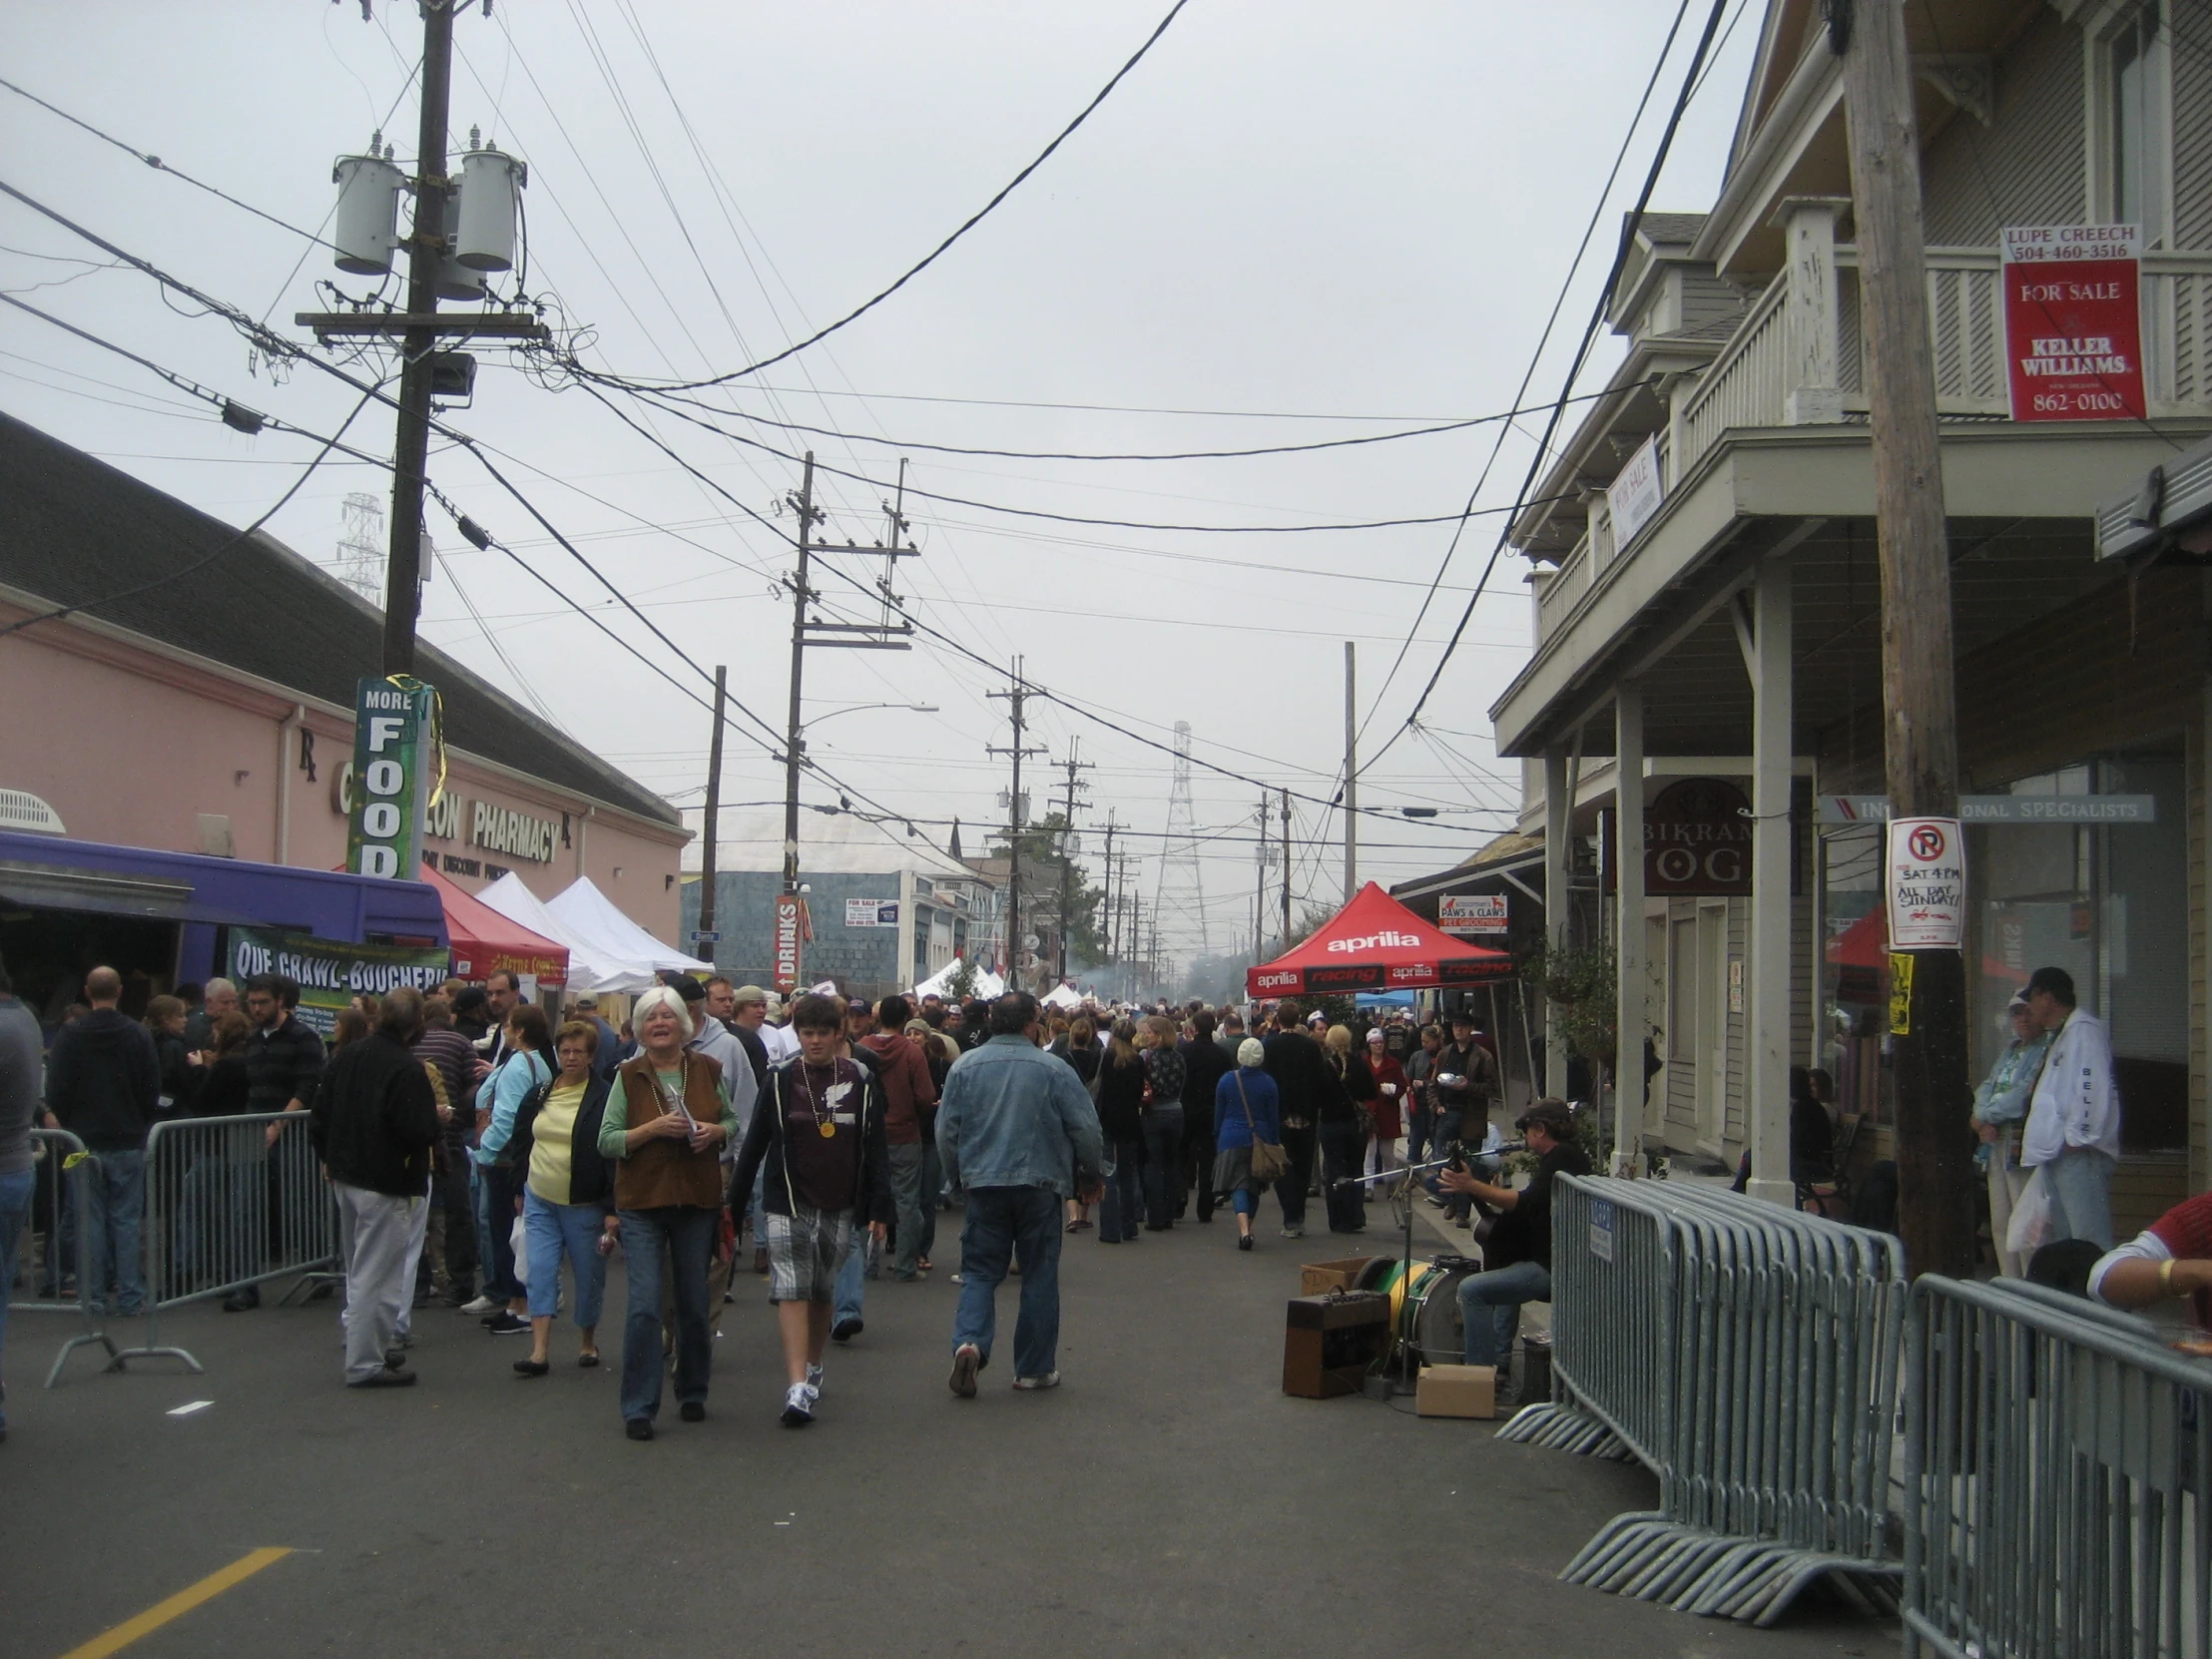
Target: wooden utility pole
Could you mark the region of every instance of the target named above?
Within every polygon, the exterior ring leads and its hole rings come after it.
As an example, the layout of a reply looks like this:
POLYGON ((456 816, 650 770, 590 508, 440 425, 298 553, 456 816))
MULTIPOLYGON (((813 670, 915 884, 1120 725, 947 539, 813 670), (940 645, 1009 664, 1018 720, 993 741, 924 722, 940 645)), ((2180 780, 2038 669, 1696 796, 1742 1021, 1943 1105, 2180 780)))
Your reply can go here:
POLYGON ((1291 793, 1286 787, 1281 793, 1282 831, 1281 842, 1283 873, 1281 888, 1281 917, 1282 927, 1281 942, 1287 951, 1292 934, 1292 894, 1291 890, 1292 840, 1292 820, 1291 793))
POLYGON ((806 452, 801 490, 791 503, 797 512, 796 569, 793 584, 793 629, 790 652, 788 719, 787 723, 784 871, 784 891, 795 894, 799 889, 799 826, 801 774, 804 762, 803 701, 804 658, 807 641, 807 606, 810 600, 809 575, 811 529, 824 516, 813 504, 814 453, 806 452))
POLYGON ((1075 833, 1074 825, 1078 790, 1087 792, 1089 785, 1079 782, 1079 772, 1093 770, 1092 765, 1079 762, 1079 740, 1071 740, 1068 758, 1057 765, 1065 772, 1060 863, 1057 977, 1061 982, 1067 980, 1069 967, 1068 945, 1073 898, 1072 881, 1075 833))
MULTIPOLYGON (((1862 354, 1869 401, 1880 565, 1886 771, 1892 814, 1901 817, 1957 817, 1958 795, 1949 563, 1927 289, 1920 162, 1903 0, 1855 0, 1831 21, 1831 47, 1842 52, 1862 295, 1862 354)), ((1908 1029, 1895 1040, 1901 1228, 1911 1272, 1967 1276, 1975 1260, 1963 957, 1959 949, 1914 951, 1908 1029)))
POLYGON ((986 746, 986 754, 1011 758, 1011 787, 1008 800, 1009 819, 1008 839, 1009 850, 1005 982, 1008 989, 1019 989, 1019 960, 1022 953, 1020 875, 1020 836, 1023 826, 1022 765, 1025 758, 1048 753, 1044 747, 1024 748, 1026 686, 1022 678, 1022 658, 1016 657, 1008 691, 985 694, 992 699, 1004 699, 1009 703, 1012 743, 1010 748, 986 746))
POLYGON ((1354 641, 1345 641, 1345 727, 1344 796, 1345 900, 1348 904, 1359 891, 1357 839, 1358 800, 1358 771, 1356 755, 1356 646, 1354 641))
POLYGON ((715 694, 703 823, 701 895, 696 942, 707 944, 706 956, 713 959, 716 907, 717 845, 719 827, 719 800, 724 741, 727 667, 718 664, 715 671, 715 694))

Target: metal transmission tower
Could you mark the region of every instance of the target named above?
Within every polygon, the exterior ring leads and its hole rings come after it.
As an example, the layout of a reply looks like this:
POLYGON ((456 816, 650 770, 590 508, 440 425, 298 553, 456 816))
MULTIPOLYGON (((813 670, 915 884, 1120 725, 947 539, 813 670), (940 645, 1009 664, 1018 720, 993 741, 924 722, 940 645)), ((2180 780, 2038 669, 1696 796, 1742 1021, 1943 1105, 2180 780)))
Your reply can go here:
POLYGON ((382 599, 384 585, 384 517, 381 499, 369 492, 352 492, 343 499, 344 533, 337 542, 337 579, 373 601, 382 599))
POLYGON ((1192 729, 1188 722, 1178 722, 1174 729, 1175 758, 1166 832, 1152 919, 1153 938, 1158 939, 1167 927, 1178 927, 1187 936, 1194 923, 1199 955, 1211 955, 1191 786, 1190 744, 1192 729))

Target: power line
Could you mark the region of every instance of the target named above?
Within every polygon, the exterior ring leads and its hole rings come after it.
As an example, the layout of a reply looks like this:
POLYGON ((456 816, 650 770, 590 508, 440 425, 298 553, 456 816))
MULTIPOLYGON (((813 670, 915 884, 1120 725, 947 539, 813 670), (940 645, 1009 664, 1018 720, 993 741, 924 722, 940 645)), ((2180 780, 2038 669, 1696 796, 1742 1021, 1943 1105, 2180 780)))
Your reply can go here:
MULTIPOLYGON (((919 261, 881 290, 839 318, 781 351, 736 370, 708 378, 665 383, 663 389, 699 389, 743 378, 794 356, 853 322, 891 296, 943 255, 1037 171, 1096 110, 1151 50, 1189 1, 1177 0, 1135 53, 1042 151, 977 211, 919 261)), ((628 387, 623 377, 595 374, 570 357, 563 359, 572 372, 628 387)))
POLYGON ((1729 1, 1714 0, 1636 204, 1625 220, 1617 253, 1562 384, 1560 401, 1553 406, 1509 515, 1504 522, 1481 575, 1431 675, 1400 726, 1369 758, 1371 767, 1413 726, 1458 646, 1510 536, 1514 520, 1523 509, 1547 499, 1529 496, 1546 463, 1551 437, 1556 430, 1569 393, 1602 323, 1614 288, 1632 247, 1634 234, 1647 208, 1729 1))

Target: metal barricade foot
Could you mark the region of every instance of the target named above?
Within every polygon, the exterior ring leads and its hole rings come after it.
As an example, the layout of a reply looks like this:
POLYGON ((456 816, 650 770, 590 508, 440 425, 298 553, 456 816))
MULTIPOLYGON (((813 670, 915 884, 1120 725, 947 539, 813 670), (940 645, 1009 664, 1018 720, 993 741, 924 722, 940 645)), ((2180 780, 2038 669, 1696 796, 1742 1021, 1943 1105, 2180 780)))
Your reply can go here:
POLYGON ((44 1386, 49 1389, 55 1386, 61 1376, 70 1354, 80 1347, 95 1344, 105 1346, 112 1361, 117 1352, 113 1341, 103 1332, 88 1332, 71 1338, 63 1343, 46 1378, 44 1386))

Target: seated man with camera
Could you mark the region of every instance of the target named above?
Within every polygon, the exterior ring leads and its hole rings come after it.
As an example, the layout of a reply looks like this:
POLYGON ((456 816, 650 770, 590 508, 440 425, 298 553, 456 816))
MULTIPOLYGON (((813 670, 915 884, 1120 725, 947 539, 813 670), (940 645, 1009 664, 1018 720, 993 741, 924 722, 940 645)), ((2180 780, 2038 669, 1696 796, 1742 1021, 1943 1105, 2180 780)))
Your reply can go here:
MULTIPOLYGON (((1483 1246, 1485 1270, 1460 1282, 1457 1291, 1464 1329, 1465 1365, 1501 1368, 1509 1359, 1522 1303, 1550 1301, 1552 1251, 1551 1186, 1558 1174, 1589 1175, 1592 1167, 1577 1138, 1571 1108, 1564 1101, 1549 1098, 1535 1102, 1515 1124, 1525 1137, 1526 1150, 1538 1156, 1538 1166, 1527 1187, 1515 1189, 1487 1182, 1457 1164, 1438 1173, 1444 1190, 1465 1195, 1498 1215, 1483 1246)), ((1497 1395, 1500 1404, 1512 1403, 1510 1387, 1501 1376, 1497 1395)))

